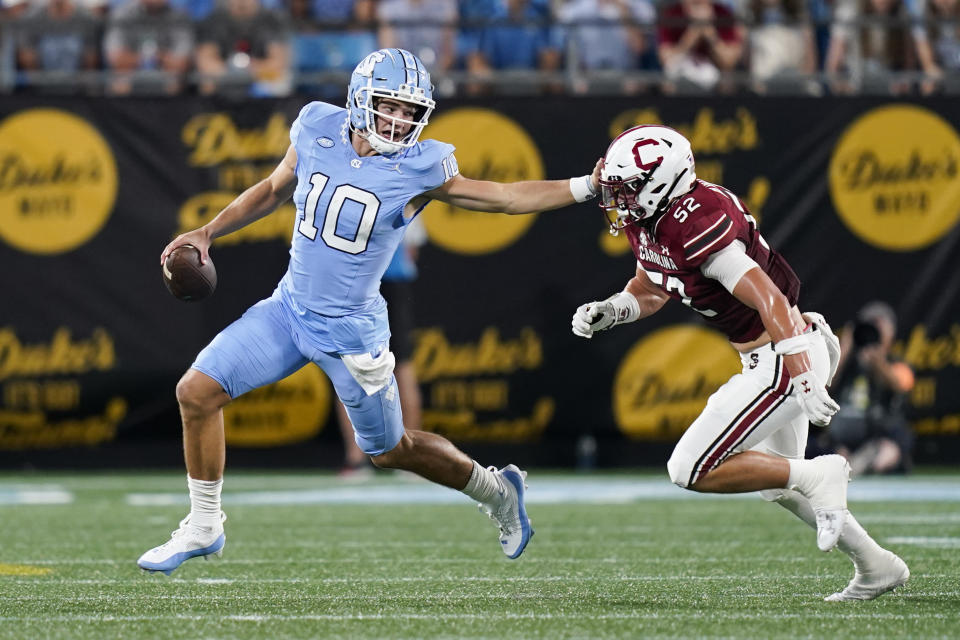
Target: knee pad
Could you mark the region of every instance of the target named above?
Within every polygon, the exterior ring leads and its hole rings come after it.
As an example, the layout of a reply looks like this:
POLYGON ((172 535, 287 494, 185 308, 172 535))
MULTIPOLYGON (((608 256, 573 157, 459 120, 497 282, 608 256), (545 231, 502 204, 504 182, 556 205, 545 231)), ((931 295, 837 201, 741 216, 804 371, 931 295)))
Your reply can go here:
POLYGON ((669 476, 672 482, 682 488, 687 488, 693 467, 693 462, 689 458, 678 452, 674 451, 667 463, 667 468, 669 476))
POLYGON ((404 432, 403 420, 395 381, 391 379, 389 384, 372 395, 368 396, 364 393, 352 403, 343 401, 354 428, 356 441, 360 449, 369 456, 376 456, 392 450, 400 440, 404 432))

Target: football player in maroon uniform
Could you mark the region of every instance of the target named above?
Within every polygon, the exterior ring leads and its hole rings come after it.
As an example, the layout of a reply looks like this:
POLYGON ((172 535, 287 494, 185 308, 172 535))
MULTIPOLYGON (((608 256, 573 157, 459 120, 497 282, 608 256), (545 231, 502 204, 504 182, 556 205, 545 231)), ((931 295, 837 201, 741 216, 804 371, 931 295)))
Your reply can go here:
POLYGON ((574 333, 588 339, 596 332, 652 315, 673 297, 703 316, 710 325, 724 333, 741 356, 744 368, 710 397, 706 407, 680 439, 667 465, 670 477, 678 486, 699 492, 732 493, 760 491, 765 499, 777 502, 817 529, 817 545, 824 552, 838 545, 854 562, 855 575, 846 588, 825 598, 829 601, 870 600, 903 584, 909 577, 908 567, 898 556, 880 547, 847 510, 848 463, 836 454, 804 460, 809 422, 826 427, 839 407, 826 391, 839 359, 839 342, 820 313, 801 313, 797 305, 801 282, 784 258, 768 246, 743 203, 726 188, 697 179, 690 143, 680 133, 664 126, 639 126, 622 133, 610 145, 602 161, 601 198, 613 232, 625 231, 637 260, 636 274, 622 291, 605 300, 586 303, 577 309, 572 322, 574 333))

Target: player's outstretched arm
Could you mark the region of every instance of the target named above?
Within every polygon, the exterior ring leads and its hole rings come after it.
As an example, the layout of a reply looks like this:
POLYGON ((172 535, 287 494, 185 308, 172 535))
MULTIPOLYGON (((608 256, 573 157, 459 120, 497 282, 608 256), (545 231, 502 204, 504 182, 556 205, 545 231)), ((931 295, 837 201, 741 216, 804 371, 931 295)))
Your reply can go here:
POLYGON ((178 236, 165 247, 159 260, 162 266, 168 256, 176 247, 188 244, 192 245, 200 251, 201 262, 205 264, 209 256, 209 248, 214 239, 235 231, 271 213, 281 204, 291 197, 296 185, 296 173, 297 155, 293 145, 289 145, 285 156, 270 176, 247 189, 235 199, 212 220, 202 227, 178 236))
POLYGON ((459 174, 424 196, 459 207, 476 211, 522 214, 555 209, 594 198, 599 189, 600 162, 598 161, 592 174, 566 180, 530 181, 507 183, 469 179, 459 174))
POLYGON ((732 292, 735 297, 746 305, 757 310, 778 354, 783 355, 785 365, 798 392, 798 398, 804 411, 811 422, 820 426, 827 426, 839 407, 826 391, 825 384, 813 371, 808 352, 811 345, 811 334, 806 333, 803 319, 765 272, 758 267, 754 267, 745 273, 736 284, 732 292))
POLYGON ((595 301, 580 306, 574 314, 572 322, 572 330, 575 335, 586 338, 591 338, 594 332, 608 329, 617 325, 635 321, 653 314, 660 310, 668 299, 668 295, 653 284, 642 269, 638 267, 636 275, 627 284, 624 290, 603 301, 595 301))

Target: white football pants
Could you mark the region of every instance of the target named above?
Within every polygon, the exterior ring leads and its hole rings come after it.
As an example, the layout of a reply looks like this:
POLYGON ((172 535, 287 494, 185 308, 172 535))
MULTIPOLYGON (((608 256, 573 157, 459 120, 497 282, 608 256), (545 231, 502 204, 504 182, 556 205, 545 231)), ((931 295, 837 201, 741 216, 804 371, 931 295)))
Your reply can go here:
MULTIPOLYGON (((727 459, 730 455, 752 449, 786 458, 803 458, 808 434, 808 421, 794 393, 782 356, 776 355, 771 343, 741 355, 743 369, 711 395, 704 410, 690 426, 677 444, 667 466, 671 481, 685 488, 697 481, 727 459)), ((814 326, 809 354, 814 371, 821 380, 828 379, 830 368, 828 351, 820 330, 814 326)))

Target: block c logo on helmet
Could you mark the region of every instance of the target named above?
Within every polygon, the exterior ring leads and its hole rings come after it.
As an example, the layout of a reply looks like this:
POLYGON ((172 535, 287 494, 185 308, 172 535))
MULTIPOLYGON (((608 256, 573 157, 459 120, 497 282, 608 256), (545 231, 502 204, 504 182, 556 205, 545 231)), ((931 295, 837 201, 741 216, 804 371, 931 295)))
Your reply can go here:
POLYGON ((659 155, 648 162, 644 162, 641 156, 641 149, 648 146, 659 146, 659 144, 656 140, 650 139, 644 139, 637 142, 633 147, 633 154, 635 161, 637 167, 643 171, 647 171, 654 168, 663 161, 663 156, 659 155))

